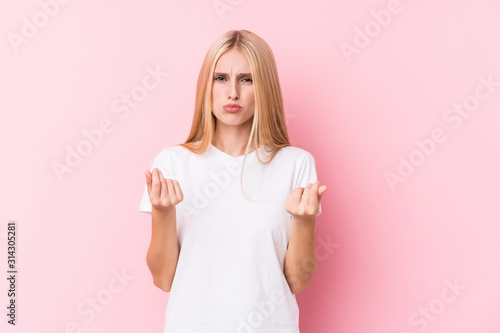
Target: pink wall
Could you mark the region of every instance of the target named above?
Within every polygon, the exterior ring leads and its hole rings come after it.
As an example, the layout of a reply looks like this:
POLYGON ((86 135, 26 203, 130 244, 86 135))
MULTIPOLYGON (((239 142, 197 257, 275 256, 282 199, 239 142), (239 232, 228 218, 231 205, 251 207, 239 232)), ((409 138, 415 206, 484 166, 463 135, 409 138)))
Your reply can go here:
POLYGON ((499 198, 500 45, 498 41, 500 4, 496 1, 317 1, 210 0, 206 1, 81 1, 44 0, 3 3, 0 12, 1 29, 0 76, 1 139, 2 151, 0 230, 2 275, 6 277, 6 236, 8 220, 17 220, 17 326, 6 324, 8 280, 0 278, 1 332, 161 332, 168 295, 154 287, 145 260, 150 234, 150 218, 137 210, 145 182, 143 171, 149 168, 156 153, 166 146, 184 141, 190 129, 197 75, 206 50, 215 38, 229 29, 248 29, 262 36, 272 47, 278 63, 292 144, 310 151, 316 157, 319 180, 328 186, 317 223, 316 241, 320 264, 309 289, 296 296, 301 310, 300 324, 302 333, 417 333, 494 333, 500 331, 499 198), (158 70, 157 82, 133 108, 124 106, 122 95, 140 92, 144 77, 158 70), (66 164, 67 150, 80 148, 89 152, 58 176, 53 164, 66 164), (89 145, 84 132, 99 129, 103 137, 89 145), (228 11, 217 12, 215 4, 226 4, 228 11))

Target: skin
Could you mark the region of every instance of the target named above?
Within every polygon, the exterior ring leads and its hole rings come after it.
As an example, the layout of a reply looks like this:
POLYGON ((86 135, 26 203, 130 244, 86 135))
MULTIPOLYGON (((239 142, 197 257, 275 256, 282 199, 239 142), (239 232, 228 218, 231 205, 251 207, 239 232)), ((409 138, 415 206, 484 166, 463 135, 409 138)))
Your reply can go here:
POLYGON ((177 238, 176 221, 176 212, 175 205, 179 203, 183 200, 183 194, 179 183, 175 180, 165 179, 159 169, 155 168, 153 172, 145 171, 148 192, 152 208, 152 232, 150 245, 146 257, 146 261, 153 278, 153 284, 165 292, 169 292, 173 281, 177 265, 180 249, 177 238))
MULTIPOLYGON (((250 66, 245 56, 236 48, 223 54, 216 64, 214 72, 212 94, 212 112, 216 118, 216 128, 212 144, 229 155, 236 156, 244 155, 252 124, 255 107, 254 92, 250 66), (242 108, 237 112, 233 113, 225 111, 222 107, 229 103, 239 104, 242 108)), ((147 259, 148 263, 155 285, 165 291, 169 291, 175 271, 179 250, 176 236, 175 219, 175 205, 183 200, 183 194, 179 184, 176 180, 165 179, 160 170, 156 168, 151 172, 145 171, 147 187, 152 207, 153 224, 152 237, 147 259)), ((291 191, 284 207, 291 216, 291 225, 290 238, 285 259, 284 275, 293 294, 303 291, 308 287, 317 266, 317 261, 314 246, 314 234, 316 217, 321 199, 327 188, 319 185, 319 181, 291 191)))
POLYGON ((284 264, 284 274, 292 293, 297 294, 309 287, 313 275, 317 268, 318 264, 314 246, 314 233, 315 229, 316 215, 319 211, 319 205, 327 187, 319 185, 319 180, 314 183, 308 184, 305 188, 299 187, 291 191, 285 205, 285 209, 292 215, 291 220, 290 237, 284 264))
MULTIPOLYGON (((216 118, 216 128, 212 142, 215 147, 233 156, 239 156, 244 155, 250 133, 254 115, 255 103, 253 84, 251 73, 250 65, 244 54, 236 49, 232 49, 221 56, 215 65, 212 92, 212 112, 216 118), (223 109, 223 106, 230 103, 238 104, 243 107, 237 112, 228 112, 223 109)), ((249 152, 254 151, 251 148, 249 152)))

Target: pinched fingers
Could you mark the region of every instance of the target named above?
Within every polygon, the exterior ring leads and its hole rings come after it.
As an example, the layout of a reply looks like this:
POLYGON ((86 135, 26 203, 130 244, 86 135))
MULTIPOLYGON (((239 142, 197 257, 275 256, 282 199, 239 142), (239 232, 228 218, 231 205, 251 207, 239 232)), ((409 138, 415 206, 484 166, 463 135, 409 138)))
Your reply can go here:
POLYGON ((317 212, 319 204, 318 191, 319 185, 318 181, 314 183, 310 183, 305 187, 300 187, 291 192, 288 198, 286 208, 289 213, 298 217, 307 217, 315 215, 315 212, 317 212))
POLYGON ((161 171, 157 167, 153 171, 152 191, 149 199, 152 205, 158 209, 163 210, 173 207, 177 204, 183 200, 182 190, 178 181, 173 179, 168 179, 164 177, 161 171))

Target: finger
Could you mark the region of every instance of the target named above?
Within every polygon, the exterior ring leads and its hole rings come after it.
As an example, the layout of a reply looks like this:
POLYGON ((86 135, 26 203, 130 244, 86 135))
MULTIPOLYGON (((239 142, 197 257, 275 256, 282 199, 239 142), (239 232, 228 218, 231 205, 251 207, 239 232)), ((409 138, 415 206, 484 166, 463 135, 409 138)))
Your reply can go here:
POLYGON ((169 191, 167 182, 162 173, 159 169, 158 171, 159 175, 159 177, 161 185, 160 197, 168 197, 169 195, 169 191))
POLYGON ((319 190, 319 200, 320 202, 323 195, 326 191, 327 190, 327 186, 324 185, 320 187, 319 190))
POLYGON ((301 205, 305 208, 303 209, 307 209, 307 208, 309 204, 311 194, 311 184, 309 184, 304 190, 301 200, 301 205))
POLYGON ((151 193, 151 191, 152 183, 151 185, 152 180, 152 176, 150 171, 148 170, 146 170, 145 173, 147 187, 148 195, 152 194, 151 193))
POLYGON ((299 187, 291 191, 287 200, 286 206, 290 209, 292 209, 298 207, 301 201, 302 194, 303 192, 303 188, 299 187))
POLYGON ((305 203, 308 204, 310 203, 312 198, 313 198, 314 194, 314 189, 315 183, 309 183, 306 188, 308 189, 307 193, 304 194, 307 196, 305 203))
POLYGON ((152 173, 152 191, 151 196, 157 198, 159 198, 161 193, 161 187, 160 180, 158 172, 158 169, 155 168, 152 173))
POLYGON ((176 180, 174 180, 174 184, 175 192, 179 201, 182 201, 183 199, 183 194, 181 189, 180 186, 179 182, 176 180))
POLYGON ((176 201, 176 199, 175 187, 172 180, 170 179, 166 179, 166 182, 168 190, 168 195, 171 203, 176 201))
POLYGON ((312 206, 316 207, 318 204, 318 193, 319 181, 316 181, 316 182, 312 184, 311 189, 309 193, 309 204, 312 206))

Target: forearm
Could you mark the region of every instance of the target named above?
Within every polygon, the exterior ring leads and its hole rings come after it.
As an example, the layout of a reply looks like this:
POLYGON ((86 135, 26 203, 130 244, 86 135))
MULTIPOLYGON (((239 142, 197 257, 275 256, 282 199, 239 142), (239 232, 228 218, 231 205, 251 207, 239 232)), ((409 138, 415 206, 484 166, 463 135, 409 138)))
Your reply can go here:
POLYGON ((297 293, 307 288, 317 267, 317 260, 314 245, 315 217, 308 219, 298 219, 292 216, 289 243, 285 259, 285 264, 284 273, 288 283, 293 293, 297 293))
POLYGON ((177 265, 179 254, 179 246, 177 238, 176 221, 176 211, 175 207, 171 210, 167 212, 163 212, 156 210, 153 206, 152 213, 152 231, 151 242, 147 254, 146 262, 153 277, 154 284, 159 288, 165 291, 170 291, 171 286, 177 265))

